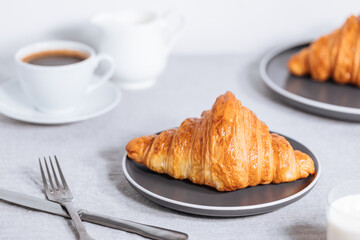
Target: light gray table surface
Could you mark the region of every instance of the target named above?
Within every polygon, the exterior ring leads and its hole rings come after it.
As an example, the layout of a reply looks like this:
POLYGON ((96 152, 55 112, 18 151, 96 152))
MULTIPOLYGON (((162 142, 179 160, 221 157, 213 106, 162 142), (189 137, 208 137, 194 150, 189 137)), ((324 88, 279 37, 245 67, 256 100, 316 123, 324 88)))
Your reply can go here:
MULTIPOLYGON (((47 126, 29 124, 16 121, 0 115, 0 188, 16 191, 39 197, 44 198, 37 159, 40 156, 57 155, 74 196, 74 205, 93 211, 131 220, 173 229, 188 233, 191 239, 279 239, 306 240, 326 238, 326 196, 331 187, 341 182, 359 178, 359 148, 360 124, 335 120, 310 114, 293 108, 280 101, 262 82, 258 73, 259 56, 245 55, 171 56, 168 66, 156 85, 145 90, 133 91, 122 91, 122 100, 114 110, 102 116, 82 122, 67 125, 47 126), (121 160, 125 152, 125 145, 134 137, 150 134, 179 125, 186 117, 199 117, 202 111, 210 108, 218 95, 223 94, 227 89, 231 91, 264 122, 273 130, 296 139, 311 149, 322 163, 323 171, 319 182, 309 194, 300 200, 280 210, 257 216, 233 218, 222 218, 202 217, 174 211, 158 205, 146 199, 131 187, 124 177, 121 166, 121 160)), ((44 213, 29 210, 0 202, 0 239, 75 239, 74 229, 70 220, 44 213)), ((140 236, 91 224, 85 223, 90 234, 97 239, 143 239, 140 236)), ((2 72, 8 78, 13 74, 2 72)), ((0 71, 7 71, 4 66, 0 71)))

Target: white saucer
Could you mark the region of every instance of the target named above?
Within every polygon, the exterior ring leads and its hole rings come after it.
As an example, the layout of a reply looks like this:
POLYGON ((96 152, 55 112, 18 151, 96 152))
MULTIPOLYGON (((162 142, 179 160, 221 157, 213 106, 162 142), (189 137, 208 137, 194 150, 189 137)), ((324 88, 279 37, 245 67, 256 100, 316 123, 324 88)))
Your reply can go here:
POLYGON ((86 96, 83 102, 76 108, 72 111, 65 114, 49 114, 36 110, 22 90, 18 81, 12 81, 4 83, 0 87, 0 112, 6 116, 21 121, 39 124, 63 124, 85 120, 99 116, 113 109, 120 101, 120 92, 114 84, 108 82, 103 85, 86 96))

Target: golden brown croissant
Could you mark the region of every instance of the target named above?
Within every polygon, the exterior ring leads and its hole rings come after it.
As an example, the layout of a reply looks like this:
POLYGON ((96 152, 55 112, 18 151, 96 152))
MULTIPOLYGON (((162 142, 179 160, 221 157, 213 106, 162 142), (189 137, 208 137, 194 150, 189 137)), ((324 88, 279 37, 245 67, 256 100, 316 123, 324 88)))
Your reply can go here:
POLYGON ((211 110, 204 111, 200 118, 188 118, 176 129, 169 129, 157 135, 144 136, 131 140, 126 147, 128 155, 133 160, 146 166, 150 169, 159 173, 165 173, 177 179, 187 179, 197 184, 204 184, 215 188, 220 191, 230 191, 260 184, 278 183, 294 181, 314 173, 314 163, 310 157, 304 153, 294 150, 285 138, 276 134, 270 134, 268 128, 262 121, 258 120, 255 114, 241 104, 230 91, 218 97, 211 110))
POLYGON ((299 52, 291 57, 288 63, 289 71, 293 74, 299 76, 310 74, 313 79, 321 82, 326 81, 331 78, 336 82, 340 84, 353 84, 360 87, 360 18, 352 15, 346 21, 342 27, 325 36, 321 37, 299 52))

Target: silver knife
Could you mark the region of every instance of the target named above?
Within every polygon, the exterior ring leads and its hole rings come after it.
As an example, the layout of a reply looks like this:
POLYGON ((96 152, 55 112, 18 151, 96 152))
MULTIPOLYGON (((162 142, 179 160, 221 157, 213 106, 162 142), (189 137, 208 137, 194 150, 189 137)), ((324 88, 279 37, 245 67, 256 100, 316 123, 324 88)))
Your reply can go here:
MULTIPOLYGON (((160 240, 184 240, 188 239, 188 235, 184 233, 176 231, 144 224, 134 222, 127 220, 112 217, 104 215, 91 212, 83 209, 77 210, 80 217, 83 221, 90 222, 96 224, 137 234, 148 238, 160 240)), ((67 212, 60 204, 46 200, 11 191, 0 189, 0 200, 32 209, 57 215, 68 218, 70 218, 67 212)))

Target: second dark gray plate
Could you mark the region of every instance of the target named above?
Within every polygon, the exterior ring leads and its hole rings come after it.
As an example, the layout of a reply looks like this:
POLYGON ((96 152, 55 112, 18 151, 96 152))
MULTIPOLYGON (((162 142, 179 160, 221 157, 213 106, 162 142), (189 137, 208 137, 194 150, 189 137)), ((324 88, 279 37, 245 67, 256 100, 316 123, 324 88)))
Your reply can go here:
POLYGON ((176 180, 165 174, 159 174, 148 169, 144 166, 135 162, 125 155, 122 164, 124 174, 130 184, 141 194, 151 200, 161 205, 180 211, 200 215, 222 217, 230 217, 254 215, 272 211, 292 203, 298 200, 307 194, 314 186, 318 180, 321 172, 320 164, 313 153, 302 144, 288 137, 285 137, 295 149, 305 152, 314 160, 316 172, 307 178, 288 183, 261 185, 238 190, 230 192, 220 192, 215 189, 206 186, 194 184, 187 180, 176 180))
POLYGON ((304 47, 308 46, 309 42, 307 41, 277 48, 265 55, 260 64, 260 73, 263 80, 271 89, 282 97, 287 102, 303 110, 333 118, 355 121, 360 121, 360 88, 348 85, 340 85, 331 81, 323 82, 324 83, 313 81, 309 76, 301 77, 297 77, 290 74, 287 67, 287 63, 292 54, 299 52, 304 47))

